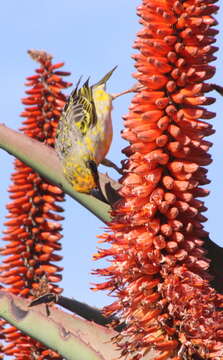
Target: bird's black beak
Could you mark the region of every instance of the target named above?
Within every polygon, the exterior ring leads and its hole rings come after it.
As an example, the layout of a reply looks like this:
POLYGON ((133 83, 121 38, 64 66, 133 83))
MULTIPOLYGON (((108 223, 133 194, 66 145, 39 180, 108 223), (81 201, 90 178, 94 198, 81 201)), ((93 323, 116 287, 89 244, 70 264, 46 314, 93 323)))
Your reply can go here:
POLYGON ((89 167, 91 171, 93 176, 94 176, 95 182, 98 186, 99 181, 99 177, 98 172, 97 165, 94 160, 88 160, 87 162, 87 166, 89 167))

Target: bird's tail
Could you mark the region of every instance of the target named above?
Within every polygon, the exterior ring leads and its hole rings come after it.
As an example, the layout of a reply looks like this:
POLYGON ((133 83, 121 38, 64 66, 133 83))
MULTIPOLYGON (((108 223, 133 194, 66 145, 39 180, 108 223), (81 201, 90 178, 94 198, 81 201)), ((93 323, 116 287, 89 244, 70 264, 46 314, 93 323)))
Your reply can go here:
POLYGON ((117 68, 117 64, 113 69, 106 74, 101 80, 92 86, 93 87, 97 87, 106 83, 116 69, 117 68))

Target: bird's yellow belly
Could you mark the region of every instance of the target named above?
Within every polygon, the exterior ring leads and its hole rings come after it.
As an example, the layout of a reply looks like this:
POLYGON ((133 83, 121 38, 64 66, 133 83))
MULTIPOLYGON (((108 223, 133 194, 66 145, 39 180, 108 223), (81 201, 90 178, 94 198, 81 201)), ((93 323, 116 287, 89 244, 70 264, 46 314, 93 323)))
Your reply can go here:
POLYGON ((96 143, 95 160, 97 164, 100 164, 102 161, 106 156, 110 148, 112 140, 113 133, 112 129, 112 125, 111 121, 108 121, 108 122, 104 124, 104 129, 100 129, 99 134, 100 132, 100 136, 97 138, 96 143))
POLYGON ((97 117, 97 123, 94 129, 92 129, 92 133, 93 143, 95 144, 94 155, 95 161, 98 165, 104 159, 110 148, 113 133, 112 126, 111 112, 112 108, 112 100, 110 95, 105 92, 103 88, 101 88, 94 90, 93 95, 96 109, 97 117))

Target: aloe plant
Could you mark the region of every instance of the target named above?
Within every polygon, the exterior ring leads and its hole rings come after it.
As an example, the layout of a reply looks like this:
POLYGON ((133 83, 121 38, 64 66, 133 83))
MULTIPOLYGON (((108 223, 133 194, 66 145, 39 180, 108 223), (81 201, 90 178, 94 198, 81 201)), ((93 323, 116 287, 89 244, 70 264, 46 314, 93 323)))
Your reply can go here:
POLYGON ((177 1, 143 0, 137 10, 142 28, 137 34, 134 46, 139 52, 133 55, 137 71, 134 76, 140 84, 130 106, 128 114, 123 117, 125 128, 121 136, 130 143, 123 151, 127 158, 123 165, 123 175, 119 183, 100 173, 101 194, 97 189, 92 195, 77 193, 66 180, 59 160, 53 148, 56 128, 66 97, 61 91, 72 84, 61 79, 70 73, 59 70, 63 63, 52 64, 52 56, 42 51, 30 51, 31 57, 40 64, 35 75, 28 77, 28 97, 21 100, 26 107, 21 116, 25 118, 21 134, 0 123, 0 147, 17 158, 10 188, 11 203, 7 207, 9 211, 4 239, 9 242, 0 252, 5 257, 1 266, 0 317, 5 320, 0 322, 3 343, 1 352, 19 360, 32 358, 45 359, 107 359, 122 358, 152 360, 175 359, 219 359, 223 358, 222 333, 222 263, 223 249, 210 240, 202 224, 206 219, 202 214, 206 209, 200 198, 208 194, 202 186, 208 183, 206 167, 211 161, 208 150, 211 145, 205 138, 214 132, 207 120, 213 118, 215 114, 204 107, 215 102, 215 98, 207 96, 207 92, 215 90, 223 94, 222 86, 207 82, 213 75, 216 69, 208 64, 216 58, 212 55, 218 50, 212 44, 217 33, 214 15, 218 9, 212 1, 177 1), (62 202, 65 192, 106 224, 110 231, 101 235, 101 242, 107 242, 108 246, 94 255, 95 260, 109 256, 109 266, 93 272, 99 276, 106 277, 106 281, 96 285, 95 290, 107 290, 115 297, 115 301, 101 310, 62 296, 62 290, 57 284, 61 278, 62 268, 55 264, 62 257, 54 252, 60 250, 62 207, 56 202, 62 202), (57 308, 56 303, 75 313, 71 314, 57 308))

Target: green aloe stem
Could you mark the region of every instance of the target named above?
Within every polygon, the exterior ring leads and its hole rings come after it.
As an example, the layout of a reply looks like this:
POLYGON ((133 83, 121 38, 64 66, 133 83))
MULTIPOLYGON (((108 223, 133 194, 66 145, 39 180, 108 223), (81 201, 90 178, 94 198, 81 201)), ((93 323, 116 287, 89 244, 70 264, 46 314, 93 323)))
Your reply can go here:
POLYGON ((50 182, 60 187, 66 193, 81 204, 90 211, 102 221, 106 223, 110 221, 110 215, 109 213, 111 209, 110 205, 91 195, 76 192, 66 180, 64 176, 61 164, 54 150, 48 146, 23 134, 9 128, 2 124, 0 124, 0 148, 5 150, 10 154, 21 160, 50 182))
MULTIPOLYGON (((120 357, 120 353, 113 340, 117 334, 113 329, 96 324, 92 321, 88 321, 80 317, 63 312, 55 306, 51 307, 49 317, 46 313, 45 305, 38 305, 31 311, 28 300, 5 292, 0 290, 0 316, 20 330, 43 344, 48 348, 53 349, 66 359, 73 360, 112 360, 117 359, 124 360, 124 358, 120 357)), ((142 360, 152 360, 159 354, 152 348, 142 360)))
MULTIPOLYGON (((22 161, 33 169, 50 182, 60 187, 70 196, 81 204, 101 220, 102 222, 107 223, 111 220, 110 212, 111 210, 111 206, 99 199, 91 195, 76 192, 65 179, 60 162, 54 150, 48 146, 38 141, 5 126, 4 124, 0 124, 0 147, 9 153, 22 161)), ((210 269, 211 274, 213 274, 215 278, 213 285, 219 292, 223 293, 222 270, 223 249, 208 238, 207 238, 204 245, 208 252, 208 256, 212 261, 210 269)), ((100 175, 102 179, 102 187, 106 188, 108 179, 106 176, 100 175)), ((119 184, 110 181, 109 183, 116 188, 118 188, 119 184)))

